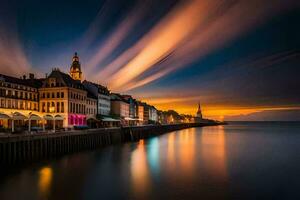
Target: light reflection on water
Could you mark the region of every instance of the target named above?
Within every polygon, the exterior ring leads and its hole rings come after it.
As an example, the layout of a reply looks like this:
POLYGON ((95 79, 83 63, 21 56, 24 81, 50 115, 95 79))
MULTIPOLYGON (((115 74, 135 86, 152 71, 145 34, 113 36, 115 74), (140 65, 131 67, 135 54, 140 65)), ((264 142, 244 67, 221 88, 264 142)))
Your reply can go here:
POLYGON ((234 124, 226 126, 193 128, 169 133, 161 136, 126 144, 106 147, 93 152, 85 152, 64 157, 60 159, 38 164, 8 173, 0 182, 0 199, 202 199, 222 199, 226 198, 245 199, 268 199, 272 198, 297 199, 299 194, 298 189, 300 185, 298 181, 300 164, 300 158, 298 152, 300 152, 300 125, 256 124, 234 124))
POLYGON ((206 131, 201 134, 201 152, 203 163, 205 167, 207 173, 210 173, 210 175, 215 177, 219 179, 219 180, 223 179, 225 182, 227 174, 226 167, 226 152, 225 143, 226 145, 225 138, 224 128, 223 126, 219 126, 213 128, 206 131))
POLYGON ((138 144, 137 143, 137 148, 132 152, 131 157, 131 161, 130 165, 131 167, 132 185, 132 189, 138 194, 136 195, 142 194, 142 195, 146 194, 149 190, 150 184, 150 179, 149 168, 147 160, 147 156, 145 148, 144 140, 140 140, 138 144))
POLYGON ((48 167, 43 167, 45 168, 40 169, 39 174, 39 185, 38 183, 39 197, 42 199, 46 199, 49 194, 51 185, 52 177, 52 168, 48 167))

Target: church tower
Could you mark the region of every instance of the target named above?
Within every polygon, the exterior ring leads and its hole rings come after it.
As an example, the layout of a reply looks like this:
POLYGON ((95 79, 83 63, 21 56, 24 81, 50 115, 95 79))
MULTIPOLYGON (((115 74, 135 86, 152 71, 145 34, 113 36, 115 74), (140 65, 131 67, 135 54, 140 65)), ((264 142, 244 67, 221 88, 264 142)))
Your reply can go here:
POLYGON ((200 101, 198 104, 198 108, 197 112, 196 117, 202 119, 202 113, 200 105, 200 101))
POLYGON ((75 80, 82 81, 82 76, 81 65, 79 61, 79 58, 76 51, 75 53, 72 60, 72 64, 70 70, 70 76, 75 80))

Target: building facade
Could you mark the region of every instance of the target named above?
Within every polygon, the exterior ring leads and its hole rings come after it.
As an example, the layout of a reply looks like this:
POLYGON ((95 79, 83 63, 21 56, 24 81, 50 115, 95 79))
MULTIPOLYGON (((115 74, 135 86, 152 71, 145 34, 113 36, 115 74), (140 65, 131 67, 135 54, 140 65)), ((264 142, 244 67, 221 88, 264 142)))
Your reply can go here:
POLYGON ((42 86, 39 90, 40 102, 39 101, 40 108, 40 112, 44 115, 48 115, 49 117, 47 120, 47 126, 51 127, 53 122, 52 123, 51 117, 55 118, 56 117, 61 119, 56 123, 57 128, 71 128, 77 126, 86 125, 86 108, 87 92, 84 87, 80 82, 73 79, 67 74, 64 73, 57 69, 53 69, 51 73, 45 80, 42 86))
POLYGON ((158 122, 158 118, 157 109, 153 106, 149 106, 149 123, 157 124, 156 123, 158 122))
POLYGON ((111 112, 111 107, 110 92, 107 88, 99 84, 93 83, 85 80, 84 82, 83 80, 83 84, 90 93, 97 97, 97 114, 101 116, 110 116, 111 112))
POLYGON ((129 104, 120 94, 112 93, 111 96, 111 110, 112 116, 118 117, 121 121, 121 124, 124 125, 128 125, 129 123, 128 119, 129 117, 129 104))
MULTIPOLYGON (((0 115, 1 113, 0 120, 0 127, 4 129, 11 129, 13 126, 20 130, 26 125, 25 119, 30 119, 32 114, 38 113, 39 107, 38 88, 41 84, 41 80, 35 79, 33 74, 30 74, 28 79, 25 75, 21 78, 17 78, 1 74, 0 75, 0 115)), ((34 120, 32 125, 38 125, 38 120, 34 120)))

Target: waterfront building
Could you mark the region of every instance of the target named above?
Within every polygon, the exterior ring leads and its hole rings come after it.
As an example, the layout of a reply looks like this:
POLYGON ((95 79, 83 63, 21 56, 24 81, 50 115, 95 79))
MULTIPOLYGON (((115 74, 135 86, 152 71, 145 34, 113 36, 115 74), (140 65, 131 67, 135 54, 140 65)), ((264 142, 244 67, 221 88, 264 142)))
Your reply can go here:
POLYGON ((115 93, 112 93, 111 96, 111 112, 112 116, 119 118, 121 120, 121 124, 124 125, 128 125, 129 123, 129 119, 128 121, 129 115, 129 104, 127 100, 123 98, 123 96, 119 94, 115 93))
POLYGON ((38 113, 39 107, 38 100, 39 102, 38 93, 38 89, 42 83, 41 80, 35 79, 34 74, 30 74, 28 79, 25 75, 21 78, 17 78, 1 74, 0 75, 0 126, 3 130, 6 129, 12 129, 12 131, 21 131, 26 125, 28 128, 28 124, 32 119, 32 125, 37 126, 40 122, 41 119, 34 117, 38 113))
POLYGON ((92 118, 96 118, 97 112, 97 97, 92 94, 93 93, 88 92, 87 94, 86 103, 86 112, 85 112, 87 116, 87 119, 92 118))
POLYGON ((150 106, 146 103, 142 103, 142 104, 144 108, 143 110, 144 110, 143 116, 143 120, 144 124, 148 124, 149 122, 149 114, 150 106))
POLYGON ((40 111, 46 118, 46 127, 52 127, 54 122, 54 126, 58 128, 71 128, 75 126, 79 126, 86 125, 86 108, 87 92, 84 87, 80 82, 75 80, 68 75, 62 72, 58 69, 53 69, 50 75, 46 77, 45 81, 44 81, 42 86, 39 90, 40 101, 39 103, 40 107, 40 111))
POLYGON ((130 95, 122 95, 125 100, 129 103, 129 118, 127 120, 129 121, 129 125, 137 125, 139 124, 139 120, 137 111, 138 107, 137 101, 130 95))
POLYGON ((82 84, 83 84, 88 91, 92 94, 97 97, 97 113, 100 117, 101 118, 110 116, 111 112, 111 105, 110 96, 110 92, 107 87, 102 86, 102 85, 90 82, 85 80, 82 84))
POLYGON ((136 114, 138 121, 137 120, 137 125, 143 125, 144 123, 144 107, 142 102, 138 101, 136 103, 136 114))
POLYGON ((81 65, 79 61, 79 58, 77 53, 76 51, 72 59, 72 62, 70 70, 70 76, 75 80, 81 81, 82 80, 82 76, 81 65))
POLYGON ((157 110, 154 106, 150 106, 149 109, 149 123, 156 124, 158 121, 157 110))
POLYGON ((85 114, 86 112, 87 125, 89 125, 89 127, 94 127, 92 128, 98 127, 97 124, 98 121, 100 121, 96 119, 97 111, 97 104, 98 98, 91 93, 92 92, 87 91, 86 105, 86 109, 85 114))

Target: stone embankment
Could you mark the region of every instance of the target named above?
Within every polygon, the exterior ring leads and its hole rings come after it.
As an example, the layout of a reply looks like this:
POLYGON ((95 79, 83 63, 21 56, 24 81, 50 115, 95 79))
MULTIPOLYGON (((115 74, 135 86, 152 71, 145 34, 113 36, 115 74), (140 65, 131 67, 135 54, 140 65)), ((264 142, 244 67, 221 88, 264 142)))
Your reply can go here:
POLYGON ((103 146, 128 142, 132 142, 163 134, 169 132, 194 127, 210 126, 215 125, 220 125, 220 123, 214 123, 193 123, 183 124, 161 125, 153 125, 116 128, 105 128, 63 132, 32 134, 25 134, 15 135, 13 134, 0 136, 0 163, 3 165, 11 165, 58 157, 63 155, 86 150, 92 150, 103 146))

